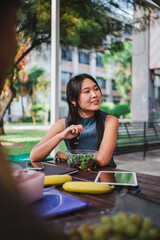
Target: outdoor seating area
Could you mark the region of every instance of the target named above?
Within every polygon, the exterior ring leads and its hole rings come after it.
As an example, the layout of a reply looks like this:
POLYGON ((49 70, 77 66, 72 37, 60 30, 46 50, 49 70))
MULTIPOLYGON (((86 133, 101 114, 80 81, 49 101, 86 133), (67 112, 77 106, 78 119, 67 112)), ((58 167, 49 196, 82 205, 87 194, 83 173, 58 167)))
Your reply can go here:
POLYGON ((158 149, 160 148, 160 122, 156 121, 158 122, 133 122, 135 123, 128 122, 120 123, 119 129, 118 132, 118 137, 116 147, 114 153, 114 155, 118 155, 127 153, 142 152, 143 152, 143 158, 145 158, 147 150, 151 150, 158 149))

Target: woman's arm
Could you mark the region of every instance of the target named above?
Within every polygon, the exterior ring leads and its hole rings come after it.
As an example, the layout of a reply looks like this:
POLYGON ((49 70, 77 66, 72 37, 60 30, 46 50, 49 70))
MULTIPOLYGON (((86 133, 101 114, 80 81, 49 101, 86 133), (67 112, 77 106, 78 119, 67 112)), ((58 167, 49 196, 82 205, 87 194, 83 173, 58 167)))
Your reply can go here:
POLYGON ((99 166, 103 166, 107 165, 110 161, 114 151, 116 145, 118 129, 119 126, 119 122, 117 118, 111 115, 108 115, 106 118, 105 122, 103 138, 99 149, 99 153, 97 157, 97 163, 99 166))
POLYGON ((79 132, 82 132, 83 130, 83 129, 82 125, 72 125, 67 128, 65 128, 65 118, 58 120, 50 129, 47 133, 38 144, 35 145, 31 151, 30 158, 32 162, 37 161, 41 161, 45 159, 50 153, 62 140, 67 139, 71 139, 77 136, 79 132))

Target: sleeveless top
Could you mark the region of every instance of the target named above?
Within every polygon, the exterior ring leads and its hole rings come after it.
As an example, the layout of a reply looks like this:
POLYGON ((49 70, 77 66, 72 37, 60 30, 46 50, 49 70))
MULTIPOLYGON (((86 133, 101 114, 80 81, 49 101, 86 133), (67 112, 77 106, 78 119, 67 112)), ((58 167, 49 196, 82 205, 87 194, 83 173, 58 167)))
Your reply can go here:
MULTIPOLYGON (((77 149, 87 149, 94 150, 98 151, 97 142, 96 135, 97 137, 96 128, 96 124, 95 115, 92 116, 88 118, 83 118, 81 117, 75 122, 76 126, 78 124, 82 124, 83 128, 84 128, 83 132, 79 135, 79 138, 76 143, 77 143, 76 146, 77 149)), ((109 167, 116 168, 116 165, 113 159, 113 155, 110 161, 106 166, 109 167)), ((100 111, 101 117, 103 122, 103 126, 105 124, 105 120, 108 114, 100 111)), ((65 143, 68 150, 70 149, 69 142, 69 140, 68 139, 64 139, 65 143)), ((68 126, 68 122, 66 116, 65 118, 65 123, 66 129, 68 126)))

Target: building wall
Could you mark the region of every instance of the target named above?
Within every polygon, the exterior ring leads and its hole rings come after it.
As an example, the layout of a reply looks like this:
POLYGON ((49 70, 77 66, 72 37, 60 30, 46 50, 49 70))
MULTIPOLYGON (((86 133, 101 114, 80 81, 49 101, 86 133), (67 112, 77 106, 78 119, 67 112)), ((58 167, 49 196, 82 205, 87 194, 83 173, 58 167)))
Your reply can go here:
MULTIPOLYGON (((132 104, 131 108, 132 112, 132 121, 153 121, 154 115, 155 100, 155 96, 154 96, 157 86, 154 77, 152 77, 152 73, 149 69, 149 29, 146 25, 146 29, 142 31, 134 32, 133 37, 133 41, 132 74, 132 104)), ((135 20, 142 17, 144 13, 142 8, 137 8, 137 10, 135 13, 135 20)))

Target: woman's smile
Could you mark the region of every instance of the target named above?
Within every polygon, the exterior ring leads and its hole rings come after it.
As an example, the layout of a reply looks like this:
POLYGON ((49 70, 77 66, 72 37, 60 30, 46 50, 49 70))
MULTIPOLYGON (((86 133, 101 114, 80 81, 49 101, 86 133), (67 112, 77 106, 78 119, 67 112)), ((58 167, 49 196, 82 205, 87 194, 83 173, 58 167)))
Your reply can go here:
POLYGON ((99 104, 99 100, 95 100, 91 102, 91 103, 95 105, 99 104))

